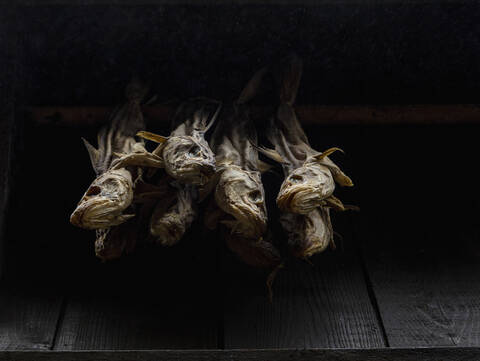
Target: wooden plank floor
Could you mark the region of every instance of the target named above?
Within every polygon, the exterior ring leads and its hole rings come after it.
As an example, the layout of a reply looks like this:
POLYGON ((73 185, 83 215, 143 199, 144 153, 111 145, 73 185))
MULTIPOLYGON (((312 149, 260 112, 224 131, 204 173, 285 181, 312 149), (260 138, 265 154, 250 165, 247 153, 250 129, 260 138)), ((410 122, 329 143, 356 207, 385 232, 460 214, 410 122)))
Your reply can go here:
MULTIPOLYGON (((379 128, 364 129, 359 135, 365 150, 358 156, 345 146, 353 160, 345 160, 361 193, 355 203, 360 205, 361 213, 335 217, 335 227, 345 239, 337 242, 338 250, 313 257, 311 265, 301 262, 288 264, 275 280, 273 303, 269 302, 264 281, 265 275, 251 270, 219 247, 214 237, 193 232, 179 247, 157 250, 147 248, 117 262, 102 264, 93 257, 91 233, 72 228, 64 218, 78 189, 59 184, 58 209, 32 219, 31 227, 9 227, 10 253, 8 278, 0 284, 0 350, 38 350, 213 349, 294 349, 331 348, 354 349, 480 346, 480 250, 478 243, 480 232, 477 216, 480 212, 480 190, 471 185, 471 155, 476 154, 476 135, 479 128, 469 128, 461 132, 449 127, 437 128, 432 139, 429 127, 379 128), (47 226, 52 219, 57 220, 55 232, 47 226), (51 235, 58 233, 69 237, 58 239, 51 235), (459 152, 447 149, 462 150, 467 156, 459 156, 459 152)), ((56 164, 41 164, 41 160, 57 146, 66 146, 72 139, 65 129, 55 144, 46 144, 36 153, 30 153, 29 172, 55 172, 56 164)), ((51 202, 50 194, 29 187, 26 175, 17 186, 23 191, 24 201, 17 200, 11 210, 13 215, 27 214, 32 205, 24 200, 36 198, 40 202, 51 202)), ((84 155, 63 166, 66 172, 74 172, 84 155)), ((48 179, 38 179, 39 189, 49 189, 48 179)), ((379 352, 378 360, 401 356, 379 352)), ((345 353, 337 359, 356 359, 351 354, 345 353)), ((326 359, 325 355, 316 354, 312 359, 326 359)), ((21 356, 9 354, 12 360, 21 356)), ((82 182, 88 183, 89 173, 82 182)), ((464 359, 472 359, 470 352, 464 359)))
POLYGON ((274 284, 274 294, 272 304, 266 296, 265 278, 243 266, 239 266, 232 278, 227 284, 224 306, 224 325, 225 349, 244 348, 297 348, 301 349, 318 348, 373 348, 385 346, 380 326, 368 294, 361 267, 348 230, 350 222, 336 222, 337 230, 344 230, 344 240, 338 244, 340 249, 313 257, 312 264, 299 261, 288 264, 284 269, 280 271, 274 284))

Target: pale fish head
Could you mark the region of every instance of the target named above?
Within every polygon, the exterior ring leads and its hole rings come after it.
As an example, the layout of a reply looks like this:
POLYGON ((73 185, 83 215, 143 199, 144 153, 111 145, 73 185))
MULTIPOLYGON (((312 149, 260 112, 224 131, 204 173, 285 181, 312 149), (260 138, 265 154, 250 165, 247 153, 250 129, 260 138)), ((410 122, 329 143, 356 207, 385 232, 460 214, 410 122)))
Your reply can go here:
POLYGON ((123 168, 122 169, 112 170, 106 172, 95 179, 90 186, 78 204, 70 218, 70 222, 74 225, 82 228, 91 229, 103 229, 121 224, 134 216, 121 214, 131 205, 133 198, 133 190, 132 177, 130 172, 123 168))
POLYGON ((328 167, 322 164, 314 163, 306 163, 291 172, 285 179, 281 186, 277 199, 277 205, 283 211, 301 214, 308 214, 323 203, 323 200, 331 196, 335 188, 335 183, 332 174, 328 167))
POLYGON ((173 136, 168 139, 163 150, 163 156, 165 163, 165 169, 168 174, 177 180, 182 183, 196 185, 205 185, 208 181, 215 173, 215 157, 208 144, 202 136, 197 137, 189 136, 173 136))
POLYGON ((261 181, 259 172, 251 171, 247 171, 237 166, 229 165, 222 172, 215 191, 215 199, 218 206, 225 212, 235 218, 236 222, 232 232, 236 233, 240 233, 245 237, 254 239, 258 239, 262 236, 266 229, 267 218, 265 202, 265 197, 263 185, 261 181))

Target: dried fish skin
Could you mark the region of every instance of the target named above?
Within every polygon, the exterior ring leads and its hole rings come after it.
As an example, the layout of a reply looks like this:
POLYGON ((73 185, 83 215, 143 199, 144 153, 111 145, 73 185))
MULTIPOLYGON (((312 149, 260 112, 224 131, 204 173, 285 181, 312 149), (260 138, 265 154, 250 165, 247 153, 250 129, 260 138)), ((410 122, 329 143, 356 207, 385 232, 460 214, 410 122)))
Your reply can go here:
POLYGON ((151 217, 150 226, 150 234, 154 236, 159 244, 166 246, 173 246, 179 242, 197 215, 197 208, 195 202, 195 192, 193 188, 189 186, 179 185, 173 199, 163 199, 158 202, 151 217))
POLYGON ((81 228, 90 229, 103 229, 118 225, 133 217, 133 215, 127 215, 121 214, 131 205, 133 198, 133 187, 132 176, 130 172, 123 168, 105 172, 94 180, 80 201, 70 218, 72 224, 81 228))
POLYGON ((236 221, 227 221, 231 227, 233 233, 241 233, 243 237, 256 240, 260 238, 266 230, 267 226, 267 213, 265 203, 265 195, 263 185, 261 181, 260 173, 256 171, 248 171, 236 165, 228 165, 221 170, 221 174, 214 193, 215 200, 219 208, 226 213, 234 217, 236 221))
POLYGON ((317 253, 324 251, 333 241, 333 231, 329 214, 329 210, 325 208, 320 207, 307 214, 299 214, 283 212, 280 217, 280 222, 287 235, 289 247, 290 247, 294 256, 300 258, 308 258, 317 253))
POLYGON ((165 170, 170 176, 182 183, 202 186, 206 184, 215 173, 216 169, 215 162, 215 156, 203 136, 192 136, 185 135, 169 137, 163 149, 163 157, 165 164, 165 170))
POLYGON ((164 162, 162 158, 156 154, 148 152, 145 148, 143 143, 139 142, 134 144, 130 153, 115 153, 116 159, 113 160, 110 169, 117 169, 129 167, 137 167, 160 168, 164 168, 164 162))
POLYGON ((312 162, 295 169, 287 175, 281 186, 277 199, 277 206, 283 211, 301 214, 307 214, 323 204, 325 199, 331 196, 335 189, 335 183, 329 168, 322 164, 312 162))

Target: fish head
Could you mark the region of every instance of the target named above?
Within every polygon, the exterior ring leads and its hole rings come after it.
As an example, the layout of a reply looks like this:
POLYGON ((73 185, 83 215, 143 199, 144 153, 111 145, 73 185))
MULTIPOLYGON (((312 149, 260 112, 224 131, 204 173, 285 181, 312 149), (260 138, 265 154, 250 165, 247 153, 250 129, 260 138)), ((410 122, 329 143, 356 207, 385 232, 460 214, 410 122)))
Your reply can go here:
POLYGON ((335 183, 332 175, 328 167, 324 165, 316 163, 305 163, 305 164, 293 170, 285 179, 281 186, 277 199, 277 205, 281 210, 294 213, 307 214, 323 203, 323 200, 331 196, 335 188, 335 183))
POLYGON ((82 228, 91 229, 103 229, 121 224, 135 215, 124 215, 123 213, 131 204, 133 200, 133 186, 131 173, 122 167, 121 169, 107 171, 95 179, 84 194, 70 218, 70 222, 74 225, 82 228))
POLYGON ((226 213, 234 217, 237 223, 236 228, 232 231, 237 231, 247 237, 258 239, 265 232, 266 228, 267 218, 265 202, 265 194, 259 172, 245 170, 238 166, 230 165, 223 169, 215 191, 215 199, 218 206, 226 213))
POLYGON ((205 185, 214 174, 216 169, 215 164, 215 156, 203 136, 173 136, 168 139, 163 150, 163 156, 165 164, 165 169, 168 174, 182 183, 196 185, 205 185))

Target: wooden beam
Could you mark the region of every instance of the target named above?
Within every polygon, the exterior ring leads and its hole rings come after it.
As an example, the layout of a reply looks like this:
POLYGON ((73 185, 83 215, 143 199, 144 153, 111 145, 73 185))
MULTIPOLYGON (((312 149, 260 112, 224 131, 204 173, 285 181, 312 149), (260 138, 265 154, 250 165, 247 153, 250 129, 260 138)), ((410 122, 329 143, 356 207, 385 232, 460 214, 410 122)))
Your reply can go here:
MULTIPOLYGON (((418 105, 387 105, 383 106, 373 105, 360 105, 356 106, 346 105, 336 105, 332 106, 320 105, 304 105, 296 107, 297 115, 304 125, 353 125, 382 124, 391 125, 414 124, 432 125, 441 124, 480 124, 480 106, 475 104, 462 104, 436 105, 420 104, 418 105)), ((27 108, 27 113, 32 121, 36 124, 43 125, 72 126, 97 126, 103 123, 108 119, 108 115, 112 108, 103 106, 38 106, 27 108)), ((167 124, 173 113, 174 109, 166 105, 144 106, 144 114, 147 119, 167 124)))

